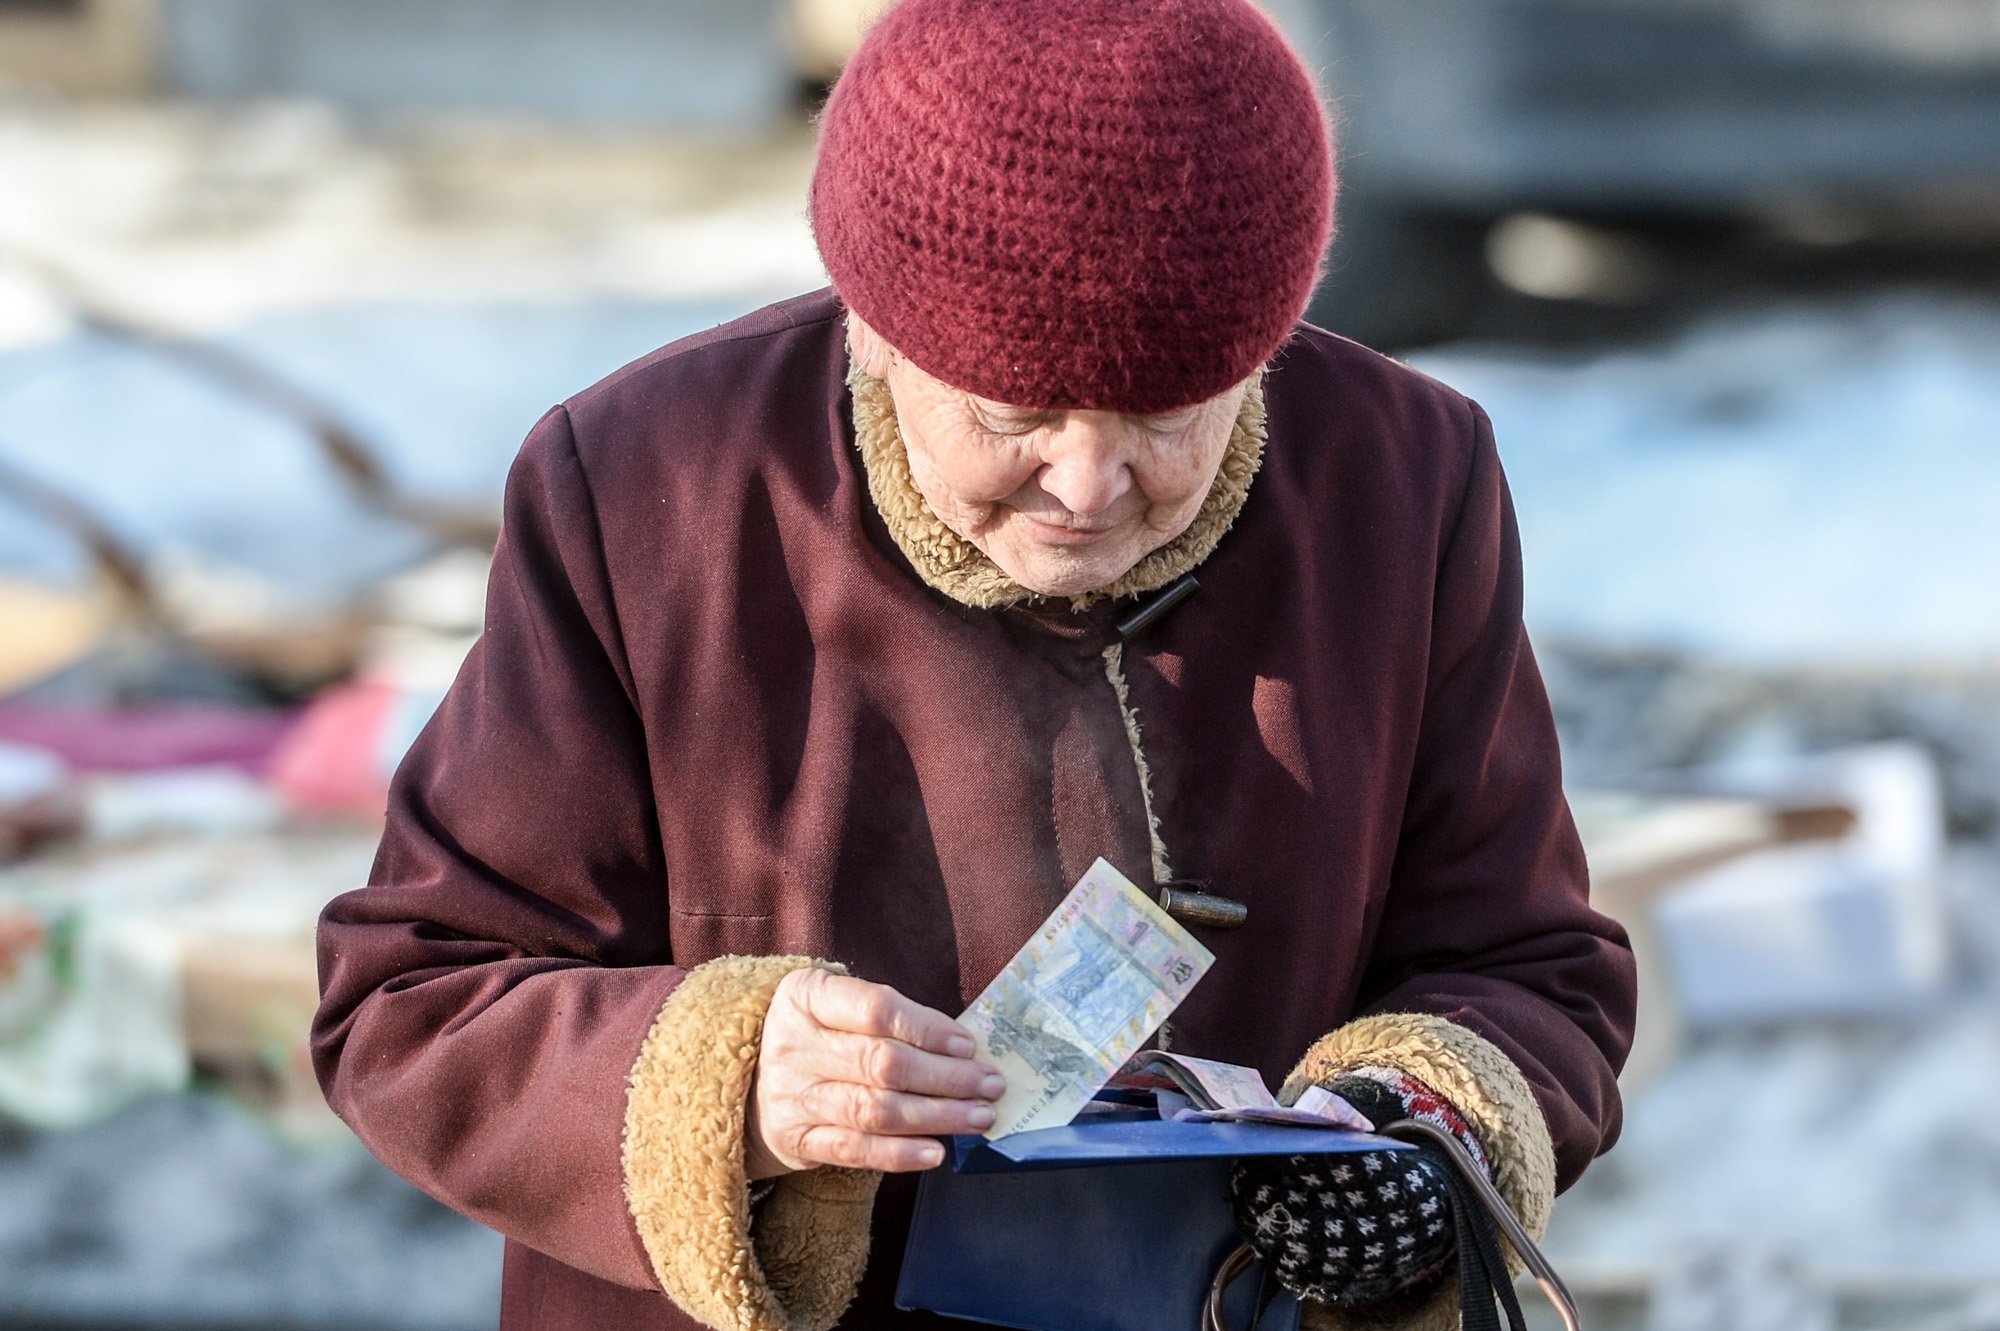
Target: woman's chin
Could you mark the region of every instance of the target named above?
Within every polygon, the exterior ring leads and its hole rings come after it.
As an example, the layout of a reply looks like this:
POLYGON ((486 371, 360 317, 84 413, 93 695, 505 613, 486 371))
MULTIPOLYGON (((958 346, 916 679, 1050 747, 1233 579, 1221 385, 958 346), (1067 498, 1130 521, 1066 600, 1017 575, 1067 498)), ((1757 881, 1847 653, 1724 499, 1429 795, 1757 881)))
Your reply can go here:
POLYGON ((996 564, 1014 581, 1027 590, 1050 597, 1074 597, 1100 590, 1124 575, 1138 561, 1117 555, 1084 556, 1074 550, 1024 555, 1017 552, 992 555, 996 564))

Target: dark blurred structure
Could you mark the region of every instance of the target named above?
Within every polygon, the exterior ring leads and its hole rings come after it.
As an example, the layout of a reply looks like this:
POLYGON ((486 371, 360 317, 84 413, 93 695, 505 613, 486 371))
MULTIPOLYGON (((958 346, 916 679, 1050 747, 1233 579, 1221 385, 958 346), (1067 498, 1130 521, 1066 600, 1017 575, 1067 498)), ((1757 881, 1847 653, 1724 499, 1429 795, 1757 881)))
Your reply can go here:
MULTIPOLYGON (((1661 309, 1692 285, 1740 286, 1744 271, 1887 242, 1889 251, 1975 266, 2000 237, 2000 4, 1993 0, 1263 0, 1321 73, 1343 124, 1341 232, 1313 318, 1376 345, 1407 346, 1472 332, 1537 336, 1554 315, 1591 336, 1634 332, 1633 319, 1589 315, 1661 309)), ((496 112, 574 124, 713 130, 767 129, 795 115, 795 89, 829 80, 882 0, 580 1, 555 7, 530 0, 346 0, 0 0, 0 80, 73 92, 160 92, 214 99, 306 97, 370 116, 496 112)))
POLYGON ((1618 306, 1643 301, 1659 283, 1657 252, 1630 232, 1747 223, 1808 247, 1845 245, 1892 233, 2000 240, 2000 7, 1991 0, 1295 0, 1281 13, 1335 95, 1343 128, 1342 232, 1313 317, 1365 340, 1398 346, 1461 331, 1502 290, 1618 306))
POLYGON ((366 113, 475 110, 508 112, 570 122, 669 125, 697 130, 768 126, 788 112, 794 75, 781 32, 781 0, 571 0, 559 5, 530 0, 345 0, 333 5, 307 0, 0 0, 0 76, 69 91, 185 94, 211 98, 305 97, 366 113))

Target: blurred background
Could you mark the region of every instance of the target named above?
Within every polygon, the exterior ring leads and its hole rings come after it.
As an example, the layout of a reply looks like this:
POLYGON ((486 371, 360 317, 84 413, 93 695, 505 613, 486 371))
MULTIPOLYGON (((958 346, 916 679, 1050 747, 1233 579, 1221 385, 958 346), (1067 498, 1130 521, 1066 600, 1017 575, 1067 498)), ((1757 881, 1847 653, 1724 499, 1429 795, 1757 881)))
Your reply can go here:
MULTIPOLYGON (((494 1324, 500 1241, 388 1176, 320 1105, 301 1042, 316 997, 310 931, 320 904, 366 877, 387 776, 475 635, 505 465, 542 409, 658 344, 823 282, 803 216, 814 110, 872 6, 859 0, 345 0, 0 0, 0 1327, 462 1329, 494 1324)), ((1271 0, 1336 99, 1344 151, 1341 237, 1313 318, 1403 357, 1481 401, 1493 416, 1522 522, 1530 618, 1556 707, 1599 903, 1633 930, 1646 985, 1623 1142, 1560 1204, 1548 1246, 1597 1328, 1673 1331, 2000 1328, 2000 149, 2000 0, 1271 0)))

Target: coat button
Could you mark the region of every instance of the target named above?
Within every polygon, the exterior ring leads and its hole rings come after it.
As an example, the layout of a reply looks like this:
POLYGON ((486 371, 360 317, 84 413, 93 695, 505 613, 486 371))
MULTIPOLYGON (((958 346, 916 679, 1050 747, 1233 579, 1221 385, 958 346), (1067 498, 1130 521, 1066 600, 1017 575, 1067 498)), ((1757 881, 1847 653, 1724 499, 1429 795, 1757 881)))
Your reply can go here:
POLYGON ((1198 885, 1183 881, 1174 881, 1160 888, 1158 901, 1168 914, 1181 923, 1219 929, 1233 929, 1245 924, 1249 908, 1245 903, 1203 890, 1198 885))
POLYGON ((1184 575, 1115 623, 1115 630, 1121 640, 1129 641, 1144 633, 1173 609, 1199 590, 1199 583, 1193 573, 1184 575))

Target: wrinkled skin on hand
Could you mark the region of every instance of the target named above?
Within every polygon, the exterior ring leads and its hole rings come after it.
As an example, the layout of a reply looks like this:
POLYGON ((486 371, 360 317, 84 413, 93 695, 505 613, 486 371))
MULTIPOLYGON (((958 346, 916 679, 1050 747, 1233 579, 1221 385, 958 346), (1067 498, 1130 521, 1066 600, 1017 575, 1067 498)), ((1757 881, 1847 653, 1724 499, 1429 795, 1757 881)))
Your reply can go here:
POLYGON ((999 1071, 972 1058, 974 1038, 960 1023, 885 986, 812 967, 793 972, 778 986, 765 1021, 745 1132, 747 1177, 755 1180, 822 1165, 901 1172, 931 1169, 944 1159, 938 1136, 986 1131, 996 1119, 993 1104, 1006 1090, 999 1071))

